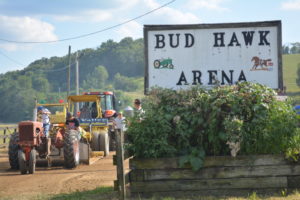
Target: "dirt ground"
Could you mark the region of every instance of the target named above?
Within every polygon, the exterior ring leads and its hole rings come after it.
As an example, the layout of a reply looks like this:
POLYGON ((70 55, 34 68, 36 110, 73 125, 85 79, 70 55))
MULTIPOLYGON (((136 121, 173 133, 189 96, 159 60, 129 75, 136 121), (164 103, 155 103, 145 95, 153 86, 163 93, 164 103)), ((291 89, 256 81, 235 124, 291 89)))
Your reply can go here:
POLYGON ((101 186, 113 186, 113 182, 116 178, 116 167, 112 163, 112 155, 115 152, 111 152, 109 157, 100 159, 91 165, 80 165, 75 169, 66 169, 61 165, 59 165, 48 168, 40 163, 36 170, 35 174, 21 175, 19 171, 11 170, 9 164, 7 153, 4 149, 0 149, 0 199, 13 197, 13 199, 30 199, 30 197, 51 194, 69 193, 71 192, 87 190, 91 190, 101 186))

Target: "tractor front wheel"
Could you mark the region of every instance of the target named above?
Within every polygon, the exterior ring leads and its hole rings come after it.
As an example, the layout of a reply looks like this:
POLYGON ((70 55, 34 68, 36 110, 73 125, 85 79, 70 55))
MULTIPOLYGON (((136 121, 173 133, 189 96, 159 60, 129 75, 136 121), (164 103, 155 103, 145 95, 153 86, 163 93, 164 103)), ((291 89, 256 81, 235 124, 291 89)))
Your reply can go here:
POLYGON ((18 132, 14 132, 10 137, 9 146, 9 150, 8 152, 9 156, 9 160, 11 168, 11 169, 15 169, 15 170, 19 169, 18 156, 18 146, 17 142, 19 141, 19 134, 18 132))
POLYGON ((29 174, 33 174, 35 172, 36 162, 36 150, 34 149, 32 149, 30 153, 29 165, 28 172, 29 170, 29 174))
POLYGON ((109 154, 109 138, 108 133, 102 133, 100 134, 99 135, 100 151, 104 151, 104 155, 106 158, 109 154))
POLYGON ((25 153, 21 150, 20 151, 19 149, 18 154, 19 167, 21 174, 26 174, 27 172, 27 166, 25 157, 25 153))
POLYGON ((66 168, 75 168, 79 163, 79 132, 76 130, 68 130, 70 131, 66 132, 64 139, 64 163, 66 168))

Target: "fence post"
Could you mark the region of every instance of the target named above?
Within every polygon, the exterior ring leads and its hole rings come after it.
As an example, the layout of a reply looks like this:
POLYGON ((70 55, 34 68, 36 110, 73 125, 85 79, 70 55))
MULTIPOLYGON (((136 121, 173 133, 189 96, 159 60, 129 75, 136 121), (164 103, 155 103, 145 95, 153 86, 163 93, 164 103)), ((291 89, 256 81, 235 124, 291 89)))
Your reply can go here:
POLYGON ((117 145, 116 149, 117 165, 117 175, 119 191, 119 199, 124 200, 126 199, 125 179, 124 160, 124 150, 123 146, 124 142, 124 134, 122 130, 118 129, 116 131, 116 139, 117 145))
POLYGON ((6 144, 6 130, 5 128, 3 133, 4 135, 3 140, 3 144, 6 144))

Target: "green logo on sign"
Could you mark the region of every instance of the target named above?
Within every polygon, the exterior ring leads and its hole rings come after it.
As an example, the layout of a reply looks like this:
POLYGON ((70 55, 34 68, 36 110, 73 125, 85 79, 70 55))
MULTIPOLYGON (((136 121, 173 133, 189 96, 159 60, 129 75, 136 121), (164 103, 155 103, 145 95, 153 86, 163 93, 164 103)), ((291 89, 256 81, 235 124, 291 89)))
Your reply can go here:
POLYGON ((169 58, 165 59, 163 58, 159 60, 155 60, 153 64, 154 64, 154 68, 157 69, 174 69, 174 67, 172 63, 172 59, 169 58))

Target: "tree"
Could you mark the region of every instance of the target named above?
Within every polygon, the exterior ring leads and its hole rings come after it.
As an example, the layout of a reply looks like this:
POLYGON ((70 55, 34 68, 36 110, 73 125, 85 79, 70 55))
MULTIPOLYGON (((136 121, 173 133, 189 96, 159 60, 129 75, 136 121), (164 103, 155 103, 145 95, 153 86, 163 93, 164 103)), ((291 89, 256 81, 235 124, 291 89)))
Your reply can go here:
POLYGON ((49 83, 47 79, 42 77, 38 77, 34 76, 32 80, 33 84, 33 88, 38 91, 41 92, 47 93, 49 91, 50 87, 49 83))
POLYGON ((105 84, 109 76, 107 71, 105 67, 103 66, 97 66, 93 72, 88 74, 87 78, 83 83, 83 88, 85 89, 89 89, 93 88, 98 89, 103 89, 105 86, 105 84))
POLYGON ((285 54, 289 54, 290 52, 289 46, 287 46, 283 45, 282 49, 282 53, 285 54))
POLYGON ((141 87, 141 83, 135 78, 131 78, 124 76, 123 76, 118 73, 114 76, 114 85, 115 89, 117 89, 125 91, 135 91, 141 87))
POLYGON ((19 76, 17 79, 17 87, 21 89, 28 89, 32 88, 32 81, 30 77, 26 76, 22 75, 24 76, 19 76))
POLYGON ((296 54, 300 53, 300 43, 298 42, 290 44, 293 46, 290 48, 290 53, 292 54, 296 54))

